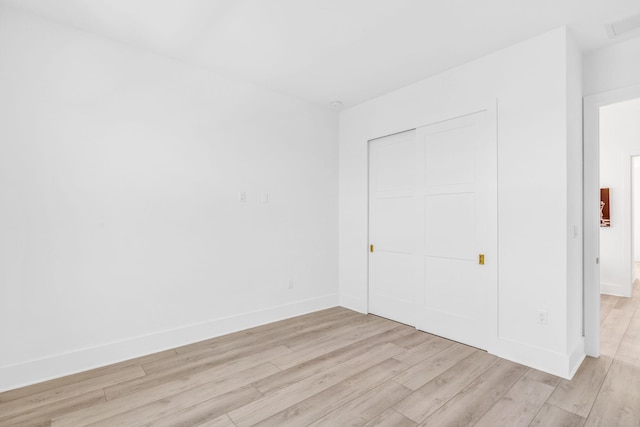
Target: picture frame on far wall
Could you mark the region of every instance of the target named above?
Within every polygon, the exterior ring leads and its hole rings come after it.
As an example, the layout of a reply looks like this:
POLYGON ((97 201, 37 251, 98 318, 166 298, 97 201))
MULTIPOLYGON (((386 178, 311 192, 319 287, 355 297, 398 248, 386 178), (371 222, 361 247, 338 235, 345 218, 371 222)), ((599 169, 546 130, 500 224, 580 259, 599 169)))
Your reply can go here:
POLYGON ((600 227, 610 227, 610 201, 609 188, 600 188, 600 227))

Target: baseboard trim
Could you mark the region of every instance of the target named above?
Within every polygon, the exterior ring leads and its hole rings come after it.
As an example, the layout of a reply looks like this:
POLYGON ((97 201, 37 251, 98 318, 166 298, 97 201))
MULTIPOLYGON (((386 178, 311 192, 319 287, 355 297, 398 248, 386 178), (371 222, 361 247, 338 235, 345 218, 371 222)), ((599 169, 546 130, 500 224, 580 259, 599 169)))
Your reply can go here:
POLYGON ((77 350, 8 366, 0 367, 0 392, 9 390, 89 370, 134 358, 212 338, 234 332, 320 310, 338 306, 339 298, 337 294, 324 296, 240 314, 238 315, 163 331, 156 333, 77 350))
POLYGON ((605 283, 601 283, 600 288, 600 293, 605 294, 616 296, 627 297, 631 297, 631 286, 624 286, 620 284, 605 283))
POLYGON ((586 357, 586 351, 585 338, 581 336, 575 343, 573 348, 569 356, 569 379, 572 379, 586 357))
POLYGON ((578 340, 569 354, 560 353, 499 337, 496 347, 491 349, 490 352, 498 357, 531 367, 538 370, 570 380, 578 369, 585 356, 584 349, 584 337, 578 340))
POLYGON ((353 296, 344 294, 340 294, 339 298, 339 302, 340 306, 360 313, 367 314, 368 312, 368 305, 365 299, 365 302, 360 298, 353 296))

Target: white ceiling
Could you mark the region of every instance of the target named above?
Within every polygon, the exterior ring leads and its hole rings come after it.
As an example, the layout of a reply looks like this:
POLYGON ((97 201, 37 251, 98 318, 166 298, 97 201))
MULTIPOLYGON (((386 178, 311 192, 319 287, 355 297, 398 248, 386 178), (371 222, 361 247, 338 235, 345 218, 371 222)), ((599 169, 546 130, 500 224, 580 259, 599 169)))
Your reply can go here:
POLYGON ((341 100, 347 106, 351 106, 562 25, 567 25, 573 32, 581 48, 588 51, 610 43, 604 25, 640 13, 640 0, 290 0, 0 0, 0 4, 24 10, 132 45, 203 66, 220 73, 237 76, 275 90, 325 106, 332 100, 341 100))

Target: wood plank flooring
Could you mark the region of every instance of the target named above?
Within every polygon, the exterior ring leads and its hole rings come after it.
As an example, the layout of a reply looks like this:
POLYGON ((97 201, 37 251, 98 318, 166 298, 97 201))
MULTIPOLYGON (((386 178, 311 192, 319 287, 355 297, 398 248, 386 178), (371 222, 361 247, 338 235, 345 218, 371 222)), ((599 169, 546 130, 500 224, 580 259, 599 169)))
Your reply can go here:
POLYGON ((632 300, 602 295, 602 358, 587 358, 573 380, 568 381, 501 359, 482 351, 416 330, 411 327, 374 316, 358 314, 343 308, 334 308, 274 323, 82 373, 0 394, 0 426, 74 427, 83 426, 184 426, 235 427, 258 426, 549 426, 640 426, 640 282, 636 282, 632 300))

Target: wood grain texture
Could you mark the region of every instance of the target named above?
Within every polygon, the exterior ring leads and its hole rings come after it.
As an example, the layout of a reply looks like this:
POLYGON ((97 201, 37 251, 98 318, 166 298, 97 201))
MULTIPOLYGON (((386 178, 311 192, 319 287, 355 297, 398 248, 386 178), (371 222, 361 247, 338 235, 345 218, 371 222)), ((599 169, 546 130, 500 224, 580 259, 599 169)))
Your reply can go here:
POLYGON ((4 427, 27 426, 34 426, 49 422, 59 416, 81 410, 94 407, 105 402, 103 390, 95 390, 90 392, 41 406, 36 410, 28 410, 15 413, 6 417, 0 413, 0 426, 4 427))
POLYGON ((616 354, 626 330, 631 320, 631 315, 630 310, 622 310, 614 308, 601 325, 601 356, 612 357, 616 354))
POLYGON ((8 417, 17 413, 31 411, 36 411, 38 407, 45 405, 51 405, 57 402, 77 396, 81 396, 92 391, 97 390, 101 391, 105 387, 115 384, 144 376, 145 373, 141 366, 127 366, 115 371, 95 378, 90 378, 70 384, 64 385, 54 389, 46 390, 4 403, 0 404, 0 414, 4 417, 8 417))
POLYGON ((602 356, 598 358, 587 357, 571 381, 562 380, 554 392, 549 398, 548 403, 570 412, 574 413, 582 417, 587 417, 596 398, 600 390, 612 361, 610 357, 602 356))
POLYGON ((139 367, 148 361, 158 360, 176 355, 176 351, 172 349, 165 351, 156 353, 107 366, 94 369, 32 385, 0 393, 0 403, 2 403, 30 396, 50 390, 56 392, 66 385, 75 385, 87 380, 100 382, 100 377, 113 375, 117 371, 131 367, 139 367))
POLYGON ((394 344, 388 343, 369 352, 358 356, 346 362, 304 379, 292 385, 279 390, 229 413, 230 418, 238 427, 251 426, 303 400, 323 391, 355 374, 395 356, 404 350, 394 344))
POLYGON ((413 390, 418 389, 457 364, 459 362, 478 350, 457 343, 455 343, 442 351, 431 356, 418 363, 396 377, 397 382, 413 390))
POLYGON ((437 425, 518 426, 640 426, 640 282, 635 281, 633 298, 603 296, 603 356, 597 359, 587 358, 571 382, 566 380, 498 358, 485 352, 375 316, 361 314, 338 307, 265 325, 0 394, 0 427, 120 426, 135 427, 190 427, 299 426, 318 425, 339 426, 387 426, 408 427, 437 425))
POLYGON ((562 378, 531 368, 525 376, 533 380, 550 386, 554 388, 558 386, 562 380, 562 378))
POLYGON ((602 325, 603 320, 604 321, 611 311, 615 306, 615 304, 617 297, 609 295, 601 295, 601 308, 600 315, 601 319, 600 320, 602 325))
POLYGON ((472 354, 430 381, 394 406, 396 410, 417 423, 422 423, 443 405, 463 390, 478 377, 498 362, 497 357, 479 351, 472 354))
POLYGON ((545 404, 530 425, 532 427, 547 427, 551 426, 558 427, 580 427, 584 426, 585 418, 548 404, 545 404))
POLYGON ((339 349, 352 343, 375 335, 381 332, 395 328, 398 325, 383 319, 375 319, 375 321, 368 322, 350 327, 338 329, 326 334, 324 339, 312 339, 305 345, 299 345, 295 351, 289 354, 273 360, 273 363, 281 369, 286 369, 316 358, 335 350, 339 349))
MULTIPOLYGON (((213 420, 209 421, 196 425, 193 426, 195 427, 235 427, 235 426, 231 420, 227 415, 223 415, 213 420)), ((186 424, 184 427, 188 427, 186 424)))
POLYGON ((225 413, 257 398, 259 394, 249 386, 240 389, 235 390, 219 397, 196 404, 176 413, 171 413, 164 417, 156 419, 145 425, 147 427, 180 427, 203 426, 225 426, 236 427, 225 413))
POLYGON ((228 392, 248 384, 254 379, 269 375, 278 370, 271 364, 267 362, 238 373, 232 373, 227 376, 210 381, 207 377, 196 376, 170 382, 166 384, 161 384, 134 394, 115 399, 54 419, 51 426, 58 427, 66 426, 71 427, 89 425, 131 411, 134 415, 131 419, 132 424, 138 422, 135 411, 157 401, 169 401, 172 396, 200 387, 211 397, 228 392))
POLYGON ((383 383, 374 389, 365 393, 313 423, 308 425, 313 427, 326 426, 326 427, 345 426, 361 426, 379 415, 391 406, 411 393, 411 390, 393 381, 388 381, 383 383))
POLYGON ((253 383, 256 388, 262 393, 267 394, 279 389, 295 383, 309 376, 316 374, 334 366, 346 362, 350 359, 358 355, 371 350, 378 346, 389 342, 395 338, 406 333, 405 328, 395 328, 359 341, 346 346, 284 370, 268 377, 253 383))
POLYGON ((482 416, 486 412, 499 401, 504 394, 525 374, 528 368, 506 360, 500 360, 476 379, 467 387, 458 393, 424 421, 420 426, 465 426, 474 425, 482 416))
MULTIPOLYGON (((289 353, 289 349, 283 346, 278 346, 234 359, 214 362, 209 359, 203 359, 199 365, 178 365, 168 368, 166 372, 159 371, 154 374, 149 374, 144 377, 126 381, 116 385, 105 388, 105 395, 108 400, 117 399, 170 384, 181 383, 185 386, 205 382, 213 381, 237 372, 241 372, 276 357, 289 353)), ((217 351, 212 351, 217 356, 217 351)))
POLYGON ((439 337, 433 337, 433 338, 421 344, 409 349, 405 352, 396 357, 399 360, 410 365, 415 365, 434 355, 439 353, 454 344, 450 341, 439 337))
POLYGON ((615 425, 626 426, 640 426, 640 366, 632 365, 618 360, 614 360, 600 392, 597 397, 585 426, 591 427, 598 426, 611 426, 615 425))
POLYGON ((348 403, 369 390, 394 377, 399 373, 407 369, 407 365, 392 358, 359 373, 311 397, 293 405, 261 422, 257 423, 256 426, 265 427, 270 426, 275 427, 287 425, 306 425, 325 416, 334 410, 348 403))
MULTIPOLYGON (((211 383, 140 406, 134 409, 91 424, 95 427, 141 427, 147 425, 149 420, 165 419, 168 426, 178 423, 185 425, 193 425, 216 418, 261 397, 260 393, 250 385, 237 388, 235 387, 230 391, 221 395, 216 383, 211 383)), ((162 424, 159 420, 157 424, 162 424)))
POLYGON ((386 427, 390 426, 399 427, 416 427, 418 423, 416 423, 393 409, 388 409, 377 417, 365 424, 365 427, 386 427))
POLYGON ((498 426, 523 427, 528 426, 545 403, 549 396, 554 391, 555 387, 536 381, 526 376, 518 381, 504 396, 483 415, 475 425, 478 427, 491 427, 498 426))
POLYGON ((627 329, 627 331, 622 340, 615 356, 616 359, 635 366, 640 366, 640 308, 636 308, 635 313, 632 318, 627 329))
POLYGON ((414 328, 410 327, 412 331, 408 334, 392 342, 397 346, 402 347, 408 350, 416 347, 427 342, 435 339, 440 337, 435 336, 431 334, 419 331, 414 328))

